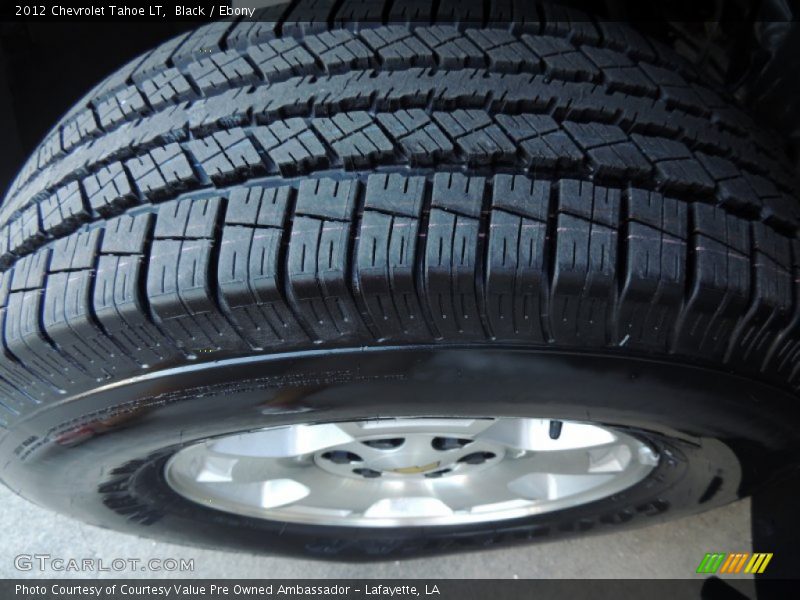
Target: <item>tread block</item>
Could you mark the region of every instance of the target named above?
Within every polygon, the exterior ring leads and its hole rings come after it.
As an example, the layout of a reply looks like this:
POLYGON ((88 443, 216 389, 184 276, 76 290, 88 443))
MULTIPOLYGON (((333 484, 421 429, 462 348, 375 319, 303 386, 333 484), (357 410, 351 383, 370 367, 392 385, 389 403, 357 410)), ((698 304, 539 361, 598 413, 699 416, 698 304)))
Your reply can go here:
POLYGON ((147 294, 151 309, 158 319, 158 323, 175 343, 189 354, 222 350, 240 350, 246 347, 243 341, 219 309, 215 297, 216 268, 211 264, 216 242, 214 235, 222 200, 215 197, 191 200, 187 199, 170 202, 160 206, 154 230, 154 236, 147 275, 147 294))
POLYGON ((534 181, 522 176, 497 175, 494 180, 487 253, 485 302, 490 330, 497 339, 522 339, 535 342, 547 342, 540 319, 543 312, 542 299, 546 297, 548 286, 545 258, 546 254, 547 220, 549 201, 549 183, 534 181))
MULTIPOLYGON (((343 221, 332 221, 298 215, 293 221, 287 259, 287 277, 289 296, 297 314, 301 315, 317 339, 331 341, 358 340, 364 333, 365 329, 349 288, 348 280, 349 266, 348 251, 351 223, 343 221)), ((301 188, 298 192, 298 206, 308 203, 304 199, 305 191, 301 188)))
POLYGON ((639 95, 656 96, 660 89, 642 72, 630 57, 623 53, 608 49, 589 46, 583 46, 580 51, 595 65, 602 70, 607 88, 611 91, 619 90, 639 95))
POLYGON ((204 138, 187 142, 186 147, 200 164, 202 168, 215 184, 220 184, 265 173, 266 169, 262 162, 256 149, 241 127, 227 131, 219 132, 204 138))
POLYGON ((704 116, 709 115, 711 111, 704 103, 703 98, 692 87, 661 85, 661 97, 668 108, 676 108, 692 114, 704 116))
POLYGON ((710 195, 714 190, 714 183, 696 160, 673 160, 656 163, 655 168, 657 174, 662 181, 664 189, 675 191, 692 191, 710 195))
POLYGON ((535 179, 524 176, 515 176, 502 174, 494 176, 492 183, 492 209, 500 209, 515 214, 542 222, 546 222, 548 218, 549 206, 552 185, 549 181, 535 179))
POLYGON ((83 270, 92 269, 99 245, 101 230, 95 229, 87 232, 76 233, 56 241, 53 246, 53 251, 48 269, 50 274, 65 271, 83 270))
POLYGON ((188 188, 192 184, 196 184, 198 180, 186 156, 178 144, 174 143, 161 148, 155 148, 145 155, 124 163, 136 184, 137 188, 150 200, 157 200, 177 191, 188 188))
MULTIPOLYGON (((2 377, 2 405, 14 416, 30 409, 30 407, 48 398, 54 391, 52 384, 23 364, 8 350, 4 333, 0 338, 0 351, 4 360, 0 360, 0 377, 2 377)), ((10 281, 10 273, 6 272, 1 276, 0 283, 0 332, 5 332, 10 281)))
POLYGON ((34 290, 43 288, 45 284, 45 278, 50 258, 50 252, 46 251, 33 254, 23 257, 18 261, 13 270, 9 288, 11 292, 27 290, 34 290))
POLYGON ((417 219, 421 213, 426 190, 426 181, 424 177, 418 176, 409 177, 398 174, 374 174, 368 176, 365 195, 364 208, 376 210, 398 216, 405 216, 417 219))
POLYGON ((540 72, 543 70, 539 58, 531 50, 509 31, 502 29, 468 29, 464 32, 468 38, 485 53, 491 66, 498 71, 514 73, 524 71, 540 72))
POLYGON ((679 313, 686 285, 687 231, 687 204, 646 190, 633 189, 628 192, 628 219, 623 241, 625 251, 623 281, 617 312, 617 339, 620 346, 666 351, 670 346, 674 325, 679 313))
POLYGON ((583 182, 567 181, 559 184, 556 245, 554 250, 552 288, 550 296, 550 330, 557 343, 583 343, 605 345, 610 341, 609 328, 609 313, 612 308, 617 260, 620 195, 618 190, 606 190, 583 182))
POLYGON ((106 225, 106 229, 102 239, 101 252, 105 254, 133 254, 144 255, 147 235, 150 230, 155 216, 145 213, 134 217, 125 215, 109 220, 106 225))
POLYGON ((73 117, 67 121, 62 126, 62 145, 65 151, 68 152, 77 146, 92 138, 99 136, 101 134, 101 130, 97 123, 93 112, 89 109, 85 109, 80 111, 73 117))
POLYGON ((91 314, 92 286, 94 275, 93 269, 82 269, 49 274, 44 296, 42 324, 47 335, 61 352, 70 356, 73 363, 77 364, 95 381, 109 380, 117 374, 130 372, 133 364, 112 341, 93 321, 91 314))
POLYGON ((655 83, 660 86, 666 86, 687 87, 687 83, 681 75, 672 70, 644 62, 641 62, 640 67, 645 74, 655 83))
POLYGON ((90 219, 90 213, 85 209, 82 193, 77 181, 58 189, 56 193, 42 200, 39 205, 42 227, 43 231, 51 235, 62 235, 75 229, 77 225, 90 219))
MULTIPOLYGON (((485 336, 481 321, 478 303, 478 293, 475 275, 479 256, 478 240, 479 222, 477 218, 472 218, 433 207, 430 211, 425 247, 423 278, 427 307, 439 336, 445 339, 479 339, 485 336)), ((479 188, 482 195, 484 184, 483 178, 477 178, 477 186, 464 180, 459 187, 463 190, 479 188)), ((439 190, 453 190, 458 188, 442 185, 448 183, 449 176, 442 174, 445 178, 440 180, 439 190)), ((446 193, 442 198, 449 204, 454 194, 446 193)), ((437 197, 435 180, 433 197, 435 203, 437 197)))
POLYGON ((76 383, 86 382, 86 376, 73 365, 65 355, 55 352, 39 329, 39 319, 42 308, 42 289, 29 291, 13 292, 9 296, 4 325, 4 338, 8 353, 36 377, 57 390, 64 390, 76 383))
POLYGON ((243 350, 247 349, 242 339, 217 309, 211 286, 211 257, 214 240, 208 239, 165 240, 158 239, 153 242, 147 276, 147 294, 150 306, 157 318, 157 322, 177 345, 187 353, 194 355, 200 352, 212 352, 220 350, 243 350))
POLYGON ((177 47, 171 57, 171 62, 180 68, 189 64, 199 56, 207 56, 210 54, 216 54, 221 48, 221 43, 230 27, 231 23, 223 20, 201 26, 191 32, 184 42, 177 47))
POLYGON ((419 224, 417 219, 370 211, 366 211, 362 218, 355 267, 355 279, 358 292, 363 299, 368 314, 382 341, 422 339, 428 330, 417 298, 414 278, 416 237, 419 224))
POLYGON ((327 73, 341 72, 348 69, 368 68, 373 53, 351 32, 347 30, 333 30, 310 36, 305 39, 305 45, 322 65, 327 73))
POLYGON ((279 121, 266 126, 256 127, 253 131, 254 138, 275 164, 283 175, 292 175, 310 171, 327 165, 329 161, 324 146, 302 118, 293 118, 283 121, 279 121))
POLYGON ((333 18, 334 14, 334 9, 338 3, 334 0, 310 0, 307 2, 297 3, 289 8, 290 14, 286 15, 282 28, 283 35, 289 34, 295 36, 308 35, 312 33, 327 29, 328 20, 333 18))
POLYGON ((345 167, 349 169, 365 168, 384 161, 394 155, 394 147, 368 113, 358 111, 347 113, 341 113, 329 118, 320 118, 312 120, 312 126, 318 132, 340 157, 345 167))
POLYGON ((238 21, 229 32, 226 43, 229 48, 245 49, 247 46, 257 44, 275 37, 276 28, 282 23, 288 8, 284 3, 277 5, 269 5, 263 8, 257 8, 252 19, 246 19, 238 21))
POLYGON ((292 76, 314 73, 318 70, 313 56, 299 43, 295 40, 290 38, 282 38, 267 41, 247 48, 247 54, 265 79, 270 82, 282 80, 292 76))
POLYGON ((750 225, 755 252, 752 263, 753 267, 752 274, 754 289, 748 311, 740 321, 728 352, 728 359, 736 364, 759 363, 763 370, 770 359, 769 353, 770 348, 780 332, 789 325, 794 305, 793 292, 794 281, 792 272, 790 240, 760 223, 755 223, 750 225))
POLYGON ((717 185, 720 206, 731 209, 740 214, 747 214, 755 216, 761 215, 762 207, 762 200, 757 196, 748 183, 743 177, 736 177, 736 178, 721 181, 717 185))
POLYGON ((512 142, 485 111, 457 110, 452 112, 434 112, 433 117, 446 133, 452 138, 463 153, 470 164, 484 164, 488 161, 502 163, 511 163, 515 161, 516 149, 512 142))
POLYGON ((221 202, 219 197, 191 200, 175 200, 162 204, 159 208, 154 234, 156 239, 199 238, 213 238, 215 225, 221 202))
POLYGON ((418 230, 426 186, 424 178, 395 175, 371 175, 368 180, 355 260, 354 277, 357 292, 364 302, 368 314, 381 340, 418 340, 430 335, 419 301, 415 278, 418 230))
POLYGON ((312 180, 306 179, 301 182, 298 189, 295 211, 297 215, 317 217, 325 220, 350 221, 354 211, 359 190, 359 183, 355 180, 340 180, 328 178, 321 178, 312 180))
POLYGON ((439 66, 446 69, 454 69, 484 66, 484 53, 470 41, 462 36, 456 27, 438 25, 428 27, 416 27, 415 33, 433 52, 439 66))
POLYGON ((146 98, 148 103, 156 110, 160 110, 183 101, 191 100, 197 98, 197 94, 182 73, 175 68, 171 67, 163 71, 155 74, 151 77, 142 81, 137 85, 146 98))
POLYGON ((56 389, 62 390, 78 383, 87 383, 87 375, 69 356, 57 350, 47 338, 40 326, 44 312, 44 295, 49 283, 46 273, 50 250, 23 258, 15 269, 9 290, 4 323, 4 338, 6 350, 14 359, 37 377, 56 389))
POLYGON ((225 220, 225 225, 240 225, 252 227, 283 227, 286 216, 286 210, 293 190, 289 186, 272 188, 254 187, 236 188, 230 194, 226 209, 225 220))
POLYGON ((476 218, 480 216, 484 201, 486 188, 486 180, 482 177, 468 177, 459 173, 437 173, 433 178, 433 185, 431 207, 440 208, 463 216, 476 218))
POLYGON ((236 51, 230 50, 228 51, 218 52, 209 57, 189 63, 186 69, 187 74, 204 94, 209 95, 230 88, 242 86, 259 80, 251 65, 236 51))
POLYGON ((613 228, 617 228, 619 222, 620 200, 621 195, 620 190, 607 188, 576 180, 560 180, 558 184, 559 212, 566 213, 613 228))
POLYGON ((9 246, 9 239, 10 229, 8 225, 0 228, 0 268, 5 268, 9 266, 13 263, 15 256, 12 252, 9 246))
POLYGON ((649 175, 651 171, 651 165, 645 157, 630 140, 629 136, 617 126, 597 123, 580 123, 566 122, 564 128, 581 148, 585 151, 594 169, 598 175, 616 177, 643 178, 649 175))
POLYGON ((434 61, 430 49, 407 27, 395 25, 373 28, 360 31, 360 37, 373 51, 379 58, 383 66, 387 68, 401 68, 409 65, 416 66, 434 66, 434 61))
POLYGON ((142 253, 145 243, 145 237, 151 226, 151 215, 141 215, 133 219, 127 216, 117 219, 117 229, 127 231, 126 237, 109 244, 109 234, 105 235, 95 276, 94 294, 92 299, 94 313, 102 327, 121 349, 142 368, 161 364, 181 355, 177 349, 150 320, 144 299, 141 295, 139 285, 146 267, 145 257, 142 253), (122 249, 132 254, 116 254, 122 249))
POLYGON ((655 192, 633 188, 627 191, 628 205, 628 219, 658 230, 682 240, 687 239, 687 230, 688 208, 686 203, 669 197, 665 197, 655 192))
POLYGON ((573 81, 593 81, 600 77, 601 71, 571 44, 563 39, 558 37, 540 36, 535 37, 525 34, 522 39, 526 46, 541 60, 545 67, 545 72, 551 76, 573 81))
POLYGON ((197 134, 211 133, 215 130, 244 125, 249 122, 248 112, 252 104, 252 97, 249 93, 249 89, 245 87, 231 89, 209 98, 202 98, 195 101, 186 109, 184 114, 188 114, 189 128, 197 134))
POLYGON ((101 126, 107 130, 125 121, 129 121, 150 112, 149 108, 136 87, 132 86, 126 86, 115 93, 99 100, 91 101, 94 107, 101 126))
POLYGON ((246 227, 239 225, 226 225, 223 232, 219 261, 218 276, 221 301, 242 336, 255 348, 271 349, 277 345, 294 345, 304 342, 308 342, 308 338, 289 307, 283 294, 280 274, 280 261, 283 230, 275 228, 266 229, 246 227))
POLYGON ((131 79, 138 84, 145 79, 160 71, 166 63, 168 64, 175 50, 183 44, 185 40, 189 37, 190 33, 185 33, 171 39, 159 46, 144 58, 131 74, 131 79))
POLYGON ((138 202, 138 198, 131 185, 122 163, 116 162, 101 168, 95 173, 81 181, 86 192, 88 201, 92 209, 104 217, 115 214, 138 202))
POLYGON ((40 219, 38 206, 35 203, 24 210, 20 216, 10 222, 9 227, 9 247, 10 251, 16 254, 23 254, 32 251, 42 244, 45 238, 40 226, 40 219))
POLYGON ((379 123, 400 146, 412 165, 426 165, 434 163, 452 154, 454 148, 449 139, 425 111, 417 109, 412 109, 393 113, 379 113, 376 117, 379 123))
POLYGON ((55 160, 64 157, 64 152, 61 143, 61 131, 57 127, 53 132, 46 137, 39 150, 34 156, 36 157, 36 164, 40 169, 45 167, 55 160))
POLYGON ((107 380, 120 373, 128 373, 133 366, 132 362, 97 325, 92 314, 92 298, 95 275, 94 269, 101 231, 97 229, 81 233, 73 234, 56 242, 53 249, 44 297, 42 324, 47 335, 60 351, 70 356, 89 376, 98 381, 107 380))
POLYGON ((527 162, 526 166, 534 168, 554 169, 559 168, 569 169, 578 167, 584 159, 584 154, 571 139, 551 117, 544 115, 522 114, 520 115, 498 115, 495 119, 503 129, 519 146, 527 162))
POLYGON ((751 267, 748 253, 750 234, 746 222, 726 214, 723 210, 694 204, 692 210, 694 228, 689 243, 694 256, 693 272, 689 274, 691 285, 689 297, 679 318, 677 332, 674 343, 674 351, 684 354, 712 357, 719 360, 724 357, 732 335, 739 319, 748 306, 751 283, 751 267))
POLYGON ((113 132, 109 138, 118 144, 112 152, 112 159, 131 154, 126 149, 129 144, 145 149, 149 149, 158 146, 183 141, 189 138, 189 133, 186 128, 187 118, 191 113, 192 109, 197 106, 197 102, 189 104, 176 106, 168 108, 155 114, 151 117, 141 119, 137 121, 123 126, 113 132))
POLYGON ((692 211, 693 232, 715 240, 720 243, 733 249, 743 256, 749 254, 750 248, 750 238, 748 224, 745 220, 729 214, 721 209, 698 203, 693 203, 692 211))

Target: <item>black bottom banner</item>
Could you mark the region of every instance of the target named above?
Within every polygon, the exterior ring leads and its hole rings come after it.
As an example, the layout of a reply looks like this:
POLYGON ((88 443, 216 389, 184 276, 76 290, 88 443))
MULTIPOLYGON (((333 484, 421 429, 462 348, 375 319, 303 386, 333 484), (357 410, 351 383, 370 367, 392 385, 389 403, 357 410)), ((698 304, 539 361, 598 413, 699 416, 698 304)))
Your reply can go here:
POLYGON ((187 580, 146 579, 128 580, 97 579, 6 580, 0 581, 0 598, 24 600, 81 600, 85 599, 124 600, 166 599, 175 600, 257 600, 270 599, 295 600, 325 599, 344 600, 375 600, 417 598, 432 600, 481 600, 608 599, 679 600, 685 599, 728 600, 798 597, 797 582, 788 580, 723 579, 713 577, 682 580, 460 580, 448 579, 426 580, 187 580))

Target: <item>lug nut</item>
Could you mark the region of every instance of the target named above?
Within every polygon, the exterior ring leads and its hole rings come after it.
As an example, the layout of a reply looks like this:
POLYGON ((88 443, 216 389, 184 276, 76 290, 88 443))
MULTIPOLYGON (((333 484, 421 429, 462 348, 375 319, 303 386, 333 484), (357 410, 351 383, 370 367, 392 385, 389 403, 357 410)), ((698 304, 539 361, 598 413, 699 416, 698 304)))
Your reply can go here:
POLYGON ((475 452, 460 458, 458 462, 472 465, 476 465, 484 463, 485 461, 495 457, 495 454, 491 452, 475 452))
POLYGON ((348 451, 337 450, 323 453, 322 458, 326 459, 336 464, 347 464, 355 462, 363 462, 362 458, 356 454, 348 451))
POLYGON ((448 437, 436 437, 432 440, 431 444, 434 449, 441 451, 446 451, 455 449, 459 449, 469 444, 472 440, 460 438, 448 437))
POLYGON ((386 439, 370 440, 361 442, 367 446, 377 449, 384 450, 390 450, 396 448, 400 446, 405 442, 405 438, 384 438, 386 439))
POLYGON ((358 469, 353 469, 353 473, 360 475, 365 478, 377 478, 381 476, 380 472, 372 469, 366 468, 356 468, 358 469))
POLYGON ((452 471, 452 469, 448 468, 426 473, 423 477, 430 478, 438 478, 452 471))

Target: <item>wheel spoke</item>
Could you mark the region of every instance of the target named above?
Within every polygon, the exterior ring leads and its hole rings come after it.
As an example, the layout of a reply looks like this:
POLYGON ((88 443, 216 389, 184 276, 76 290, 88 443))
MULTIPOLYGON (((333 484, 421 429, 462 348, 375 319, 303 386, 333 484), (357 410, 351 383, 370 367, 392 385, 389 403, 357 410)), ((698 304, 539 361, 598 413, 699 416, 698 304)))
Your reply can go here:
POLYGON ((243 456, 264 457, 290 457, 309 453, 333 446, 350 442, 354 439, 335 423, 325 424, 288 426, 245 433, 216 440, 210 443, 210 449, 215 453, 243 456))
POLYGON ((209 491, 213 491, 221 498, 262 509, 267 509, 285 506, 296 502, 308 496, 310 490, 303 484, 292 479, 271 479, 266 481, 240 482, 211 482, 207 483, 209 491))
POLYGON ((413 497, 384 498, 372 504, 364 513, 365 517, 373 519, 382 519, 403 518, 432 516, 445 517, 453 514, 453 510, 438 498, 427 496, 413 497))
POLYGON ((507 488, 515 494, 523 498, 535 500, 552 500, 573 496, 612 481, 614 477, 609 474, 574 474, 576 475, 544 473, 539 472, 523 475, 508 483, 507 488))

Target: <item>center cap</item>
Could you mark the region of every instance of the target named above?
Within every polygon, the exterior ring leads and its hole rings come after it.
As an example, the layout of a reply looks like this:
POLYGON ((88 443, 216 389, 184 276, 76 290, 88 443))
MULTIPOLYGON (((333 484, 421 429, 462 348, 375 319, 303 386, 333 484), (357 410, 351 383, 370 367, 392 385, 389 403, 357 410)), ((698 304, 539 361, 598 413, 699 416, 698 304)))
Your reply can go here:
POLYGON ((435 469, 439 467, 441 461, 436 461, 426 465, 420 466, 414 466, 391 469, 389 471, 399 474, 417 474, 427 472, 435 469))

